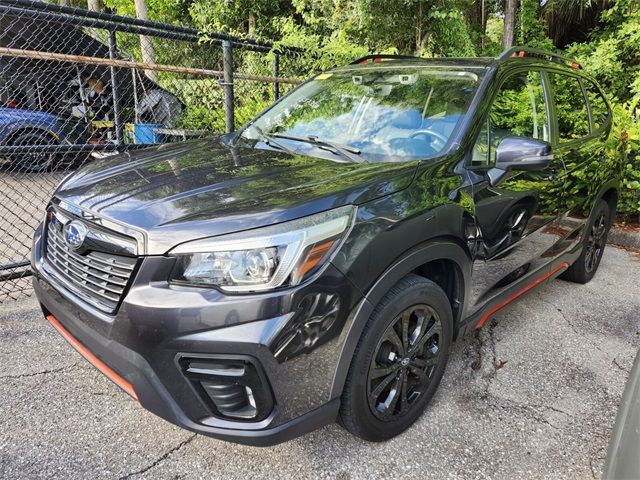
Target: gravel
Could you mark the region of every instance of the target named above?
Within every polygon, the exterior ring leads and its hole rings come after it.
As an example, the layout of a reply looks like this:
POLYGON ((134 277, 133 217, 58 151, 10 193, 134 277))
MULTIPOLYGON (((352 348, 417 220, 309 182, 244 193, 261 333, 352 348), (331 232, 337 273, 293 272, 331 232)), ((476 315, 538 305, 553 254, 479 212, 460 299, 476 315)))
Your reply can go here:
POLYGON ((482 330, 459 341, 455 344, 441 387, 422 418, 404 434, 383 444, 363 442, 334 425, 276 447, 260 449, 226 443, 181 430, 145 411, 88 364, 45 322, 34 298, 1 305, 0 316, 0 478, 253 478, 422 478, 600 478, 608 441, 629 369, 640 344, 640 258, 623 250, 609 247, 595 279, 584 287, 559 280, 546 283, 493 316, 482 330))

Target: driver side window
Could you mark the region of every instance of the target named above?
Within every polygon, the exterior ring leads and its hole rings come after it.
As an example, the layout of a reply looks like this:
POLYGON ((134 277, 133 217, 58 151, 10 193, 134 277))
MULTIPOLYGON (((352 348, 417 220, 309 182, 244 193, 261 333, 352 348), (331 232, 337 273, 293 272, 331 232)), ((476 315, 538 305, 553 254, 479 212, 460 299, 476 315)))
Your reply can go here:
POLYGON ((487 119, 473 149, 472 158, 472 166, 489 167, 495 164, 495 150, 499 143, 507 136, 517 136, 526 137, 549 141, 550 133, 548 115, 541 73, 537 71, 515 73, 507 79, 500 88, 494 99, 487 119))

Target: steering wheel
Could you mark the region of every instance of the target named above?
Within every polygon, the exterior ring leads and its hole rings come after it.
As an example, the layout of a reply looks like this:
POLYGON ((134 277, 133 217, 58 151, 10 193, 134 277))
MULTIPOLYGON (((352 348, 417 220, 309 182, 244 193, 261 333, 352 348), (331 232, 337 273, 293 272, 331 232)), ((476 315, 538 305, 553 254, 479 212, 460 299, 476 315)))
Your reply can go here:
POLYGON ((428 129, 421 129, 412 133, 412 134, 408 137, 412 139, 420 135, 425 135, 434 138, 439 141, 442 145, 435 145, 438 150, 442 149, 446 145, 448 138, 438 132, 428 129))

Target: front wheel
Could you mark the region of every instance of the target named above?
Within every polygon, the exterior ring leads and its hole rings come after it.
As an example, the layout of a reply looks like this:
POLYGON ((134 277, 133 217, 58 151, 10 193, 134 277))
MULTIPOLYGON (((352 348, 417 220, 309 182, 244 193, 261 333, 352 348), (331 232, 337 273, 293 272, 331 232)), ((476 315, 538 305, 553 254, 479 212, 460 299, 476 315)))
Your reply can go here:
POLYGON ((597 204, 592 213, 591 218, 586 227, 583 236, 583 247, 580 256, 568 270, 561 275, 563 279, 577 283, 585 284, 593 278, 598 268, 603 255, 606 244, 608 233, 611 226, 611 216, 609 204, 604 200, 600 200, 597 204))
POLYGON ((416 275, 409 275, 393 287, 376 307, 366 326, 351 363, 342 398, 340 414, 340 423, 353 434, 370 441, 383 441, 401 433, 418 419, 436 390, 444 372, 452 340, 453 322, 451 308, 447 297, 440 287, 432 281, 416 275))

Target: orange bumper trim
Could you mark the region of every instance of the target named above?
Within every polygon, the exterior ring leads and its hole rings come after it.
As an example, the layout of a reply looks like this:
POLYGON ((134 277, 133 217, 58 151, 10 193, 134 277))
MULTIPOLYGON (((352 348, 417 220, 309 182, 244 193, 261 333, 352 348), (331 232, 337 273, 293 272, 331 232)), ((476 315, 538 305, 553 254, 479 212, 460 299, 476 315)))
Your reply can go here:
POLYGON ((135 400, 138 401, 137 395, 131 384, 122 377, 93 354, 72 335, 53 315, 47 315, 46 318, 53 326, 82 356, 107 377, 127 393, 135 400))
POLYGON ((570 266, 567 262, 563 262, 541 276, 539 277, 533 282, 504 300, 490 309, 484 314, 476 325, 475 329, 480 329, 489 318, 492 315, 499 310, 503 308, 523 294, 546 280, 561 270, 566 270, 570 266))

